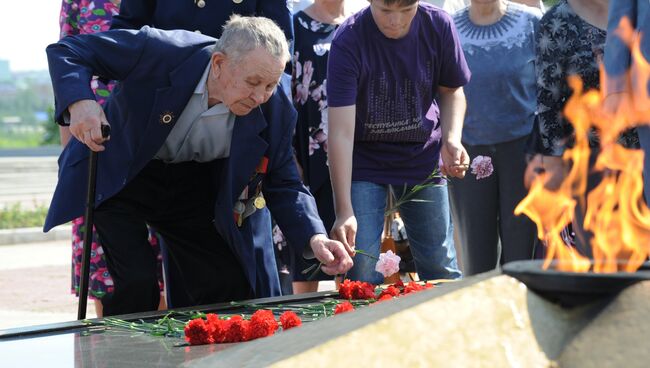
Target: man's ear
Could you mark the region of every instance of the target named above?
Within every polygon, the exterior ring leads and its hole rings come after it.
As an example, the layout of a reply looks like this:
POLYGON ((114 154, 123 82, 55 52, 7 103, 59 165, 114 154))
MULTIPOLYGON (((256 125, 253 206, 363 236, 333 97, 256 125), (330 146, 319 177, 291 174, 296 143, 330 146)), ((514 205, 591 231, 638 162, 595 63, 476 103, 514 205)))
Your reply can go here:
POLYGON ((226 56, 224 53, 220 52, 214 52, 211 57, 211 68, 213 72, 218 73, 221 69, 226 60, 226 56))

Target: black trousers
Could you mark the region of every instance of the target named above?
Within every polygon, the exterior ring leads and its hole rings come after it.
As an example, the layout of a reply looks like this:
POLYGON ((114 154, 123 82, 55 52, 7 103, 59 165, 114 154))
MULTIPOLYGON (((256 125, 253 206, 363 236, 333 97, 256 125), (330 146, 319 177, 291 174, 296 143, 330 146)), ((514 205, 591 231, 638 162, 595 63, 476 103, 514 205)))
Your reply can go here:
POLYGON ((525 215, 514 216, 514 209, 527 193, 523 180, 526 167, 524 149, 527 137, 523 137, 512 141, 490 145, 464 145, 471 158, 482 155, 491 157, 494 171, 490 177, 479 179, 469 172, 464 179, 452 178, 449 190, 452 216, 461 248, 462 269, 465 276, 486 272, 510 261, 532 259, 534 246, 537 238, 535 224, 525 215))
POLYGON ((153 159, 122 191, 99 206, 95 213, 95 225, 105 252, 108 269, 114 281, 114 293, 101 298, 105 316, 157 310, 160 296, 156 273, 156 259, 147 240, 147 224, 162 236, 168 255, 167 286, 171 304, 175 307, 181 307, 252 298, 253 293, 240 262, 217 232, 213 224, 215 203, 220 164, 219 160, 208 163, 187 162, 176 164, 167 164, 153 159))

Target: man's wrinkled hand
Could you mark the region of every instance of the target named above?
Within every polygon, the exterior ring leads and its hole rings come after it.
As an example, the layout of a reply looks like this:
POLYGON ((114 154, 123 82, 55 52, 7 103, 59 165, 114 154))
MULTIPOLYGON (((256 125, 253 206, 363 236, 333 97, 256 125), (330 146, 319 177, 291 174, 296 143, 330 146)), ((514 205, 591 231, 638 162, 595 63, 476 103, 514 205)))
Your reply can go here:
POLYGON ((105 148, 103 144, 110 137, 104 138, 102 134, 102 125, 109 125, 103 110, 99 104, 93 100, 81 100, 75 102, 68 107, 70 115, 70 132, 75 138, 89 147, 93 151, 103 151, 105 148))
POLYGON ((315 234, 310 241, 310 246, 316 258, 322 263, 321 270, 329 275, 345 274, 353 265, 353 261, 341 242, 329 239, 323 234, 315 234))

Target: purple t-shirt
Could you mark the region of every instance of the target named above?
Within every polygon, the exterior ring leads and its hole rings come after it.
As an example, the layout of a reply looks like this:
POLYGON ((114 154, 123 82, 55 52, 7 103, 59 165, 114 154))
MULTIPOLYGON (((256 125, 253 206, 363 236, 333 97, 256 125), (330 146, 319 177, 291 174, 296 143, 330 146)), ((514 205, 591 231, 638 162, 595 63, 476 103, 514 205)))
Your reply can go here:
POLYGON ((382 34, 374 21, 369 7, 350 17, 339 27, 332 42, 328 65, 327 95, 330 108, 356 105, 356 118, 352 181, 367 181, 382 184, 419 184, 438 166, 441 137, 438 108, 435 99, 438 86, 453 88, 462 86, 469 81, 470 74, 451 17, 443 10, 428 4, 420 3, 408 33, 400 39, 389 39, 382 34), (426 116, 431 106, 434 113, 426 116))

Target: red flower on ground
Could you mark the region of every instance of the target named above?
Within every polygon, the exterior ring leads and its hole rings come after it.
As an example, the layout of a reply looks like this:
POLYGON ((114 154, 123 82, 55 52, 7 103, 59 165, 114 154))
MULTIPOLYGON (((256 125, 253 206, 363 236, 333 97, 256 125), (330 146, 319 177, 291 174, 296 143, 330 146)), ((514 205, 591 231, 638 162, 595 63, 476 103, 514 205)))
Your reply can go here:
POLYGON ((392 300, 393 298, 394 297, 389 294, 382 294, 377 300, 377 302, 380 302, 388 300, 392 300))
POLYGON ((425 287, 413 281, 411 281, 404 287, 403 294, 407 294, 420 291, 425 289, 425 287))
POLYGON ((350 302, 346 301, 345 302, 337 304, 336 308, 335 309, 334 314, 339 314, 349 312, 354 310, 354 308, 352 304, 350 302))
POLYGON ((228 328, 225 334, 225 338, 224 342, 230 343, 235 342, 241 342, 250 340, 250 321, 243 320, 241 316, 233 316, 228 322, 228 328))
POLYGON ((396 287, 392 285, 391 285, 381 292, 379 296, 379 299, 380 301, 383 296, 387 295, 391 297, 398 297, 400 294, 400 290, 396 287))
POLYGON ((284 331, 295 327, 301 326, 302 322, 300 318, 295 312, 291 311, 285 311, 280 317, 280 322, 284 331))
POLYGON ((352 289, 353 285, 354 285, 352 281, 348 279, 345 279, 339 286, 339 293, 342 298, 347 299, 351 299, 352 297, 352 289))
POLYGON ((274 334, 278 327, 278 323, 277 323, 273 314, 270 310, 257 310, 252 316, 250 320, 250 339, 254 339, 269 336, 274 334))
POLYGON ((225 334, 228 328, 228 321, 223 320, 219 319, 217 314, 207 314, 206 316, 210 328, 210 332, 212 339, 214 343, 223 343, 225 339, 225 334))
POLYGON ((375 286, 371 284, 366 282, 356 281, 351 281, 347 279, 340 284, 339 289, 339 295, 344 299, 376 299, 375 290, 375 286))
POLYGON ((369 283, 365 282, 357 282, 356 286, 353 290, 353 299, 375 299, 376 297, 375 290, 375 286, 369 283))
POLYGON ((196 345, 209 344, 214 343, 210 332, 210 328, 207 322, 201 318, 191 320, 184 328, 185 336, 185 340, 192 345, 196 345))

